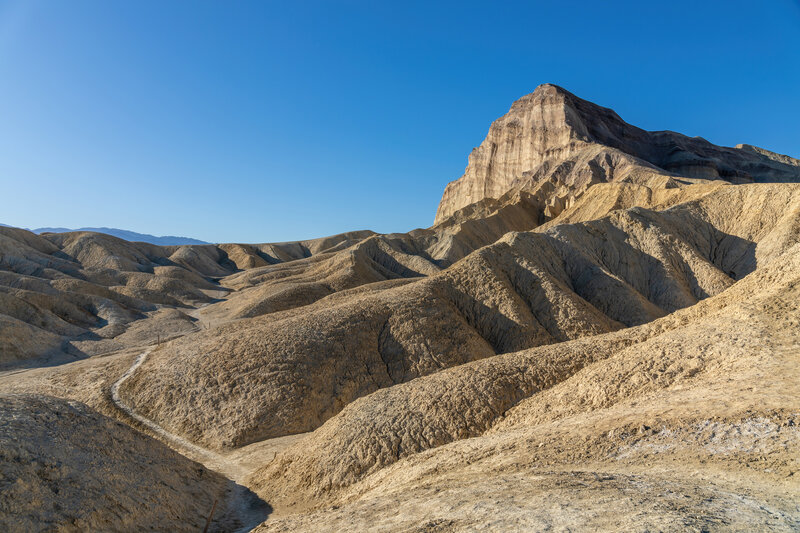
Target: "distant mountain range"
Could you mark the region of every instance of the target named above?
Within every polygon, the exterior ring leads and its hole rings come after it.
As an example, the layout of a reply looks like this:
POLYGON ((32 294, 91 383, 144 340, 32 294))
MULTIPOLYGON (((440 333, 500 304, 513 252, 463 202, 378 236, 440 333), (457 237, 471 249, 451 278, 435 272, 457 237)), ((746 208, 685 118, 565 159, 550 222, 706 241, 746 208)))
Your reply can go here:
MULTIPOLYGON (((59 227, 44 227, 29 230, 36 234, 49 233, 60 233, 81 231, 85 231, 108 234, 122 239, 127 241, 138 242, 145 242, 153 244, 166 246, 175 245, 209 244, 207 242, 192 238, 176 236, 156 236, 148 234, 144 234, 128 230, 104 227, 86 227, 74 229, 59 227)), ((5 223, 0 225, 7 226, 5 223)))

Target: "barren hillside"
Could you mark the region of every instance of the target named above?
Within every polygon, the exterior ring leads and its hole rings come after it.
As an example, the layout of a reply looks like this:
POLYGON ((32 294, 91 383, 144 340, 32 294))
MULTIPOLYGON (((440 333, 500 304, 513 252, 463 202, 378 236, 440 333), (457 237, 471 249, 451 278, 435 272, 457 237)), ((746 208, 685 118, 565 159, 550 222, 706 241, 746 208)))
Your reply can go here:
POLYGON ((542 233, 510 233, 496 243, 476 251, 441 273, 395 287, 380 285, 369 290, 337 293, 301 309, 238 321, 171 342, 153 353, 122 392, 139 410, 171 430, 214 448, 236 447, 261 439, 312 430, 353 400, 376 390, 473 360, 602 333, 645 323, 720 293, 756 268, 759 257, 764 262, 796 237, 791 226, 800 211, 800 185, 761 185, 717 187, 699 200, 683 203, 661 212, 634 207, 591 222, 555 226, 542 233), (726 217, 724 213, 747 213, 750 205, 761 206, 757 216, 726 217))
POLYGON ((800 483, 800 160, 748 145, 726 148, 675 133, 644 131, 556 86, 545 85, 514 103, 470 157, 465 176, 447 186, 433 227, 393 235, 359 231, 319 239, 286 243, 159 246, 89 232, 38 234, 0 226, 0 528, 11 531, 200 530, 215 509, 210 531, 472 531, 476 530, 793 531, 800 529, 800 483))
POLYGON ((48 530, 105 531, 164 528, 176 531, 196 531, 204 526, 203 515, 209 512, 215 499, 224 499, 228 483, 226 479, 189 460, 160 443, 98 413, 78 402, 62 400, 48 396, 3 394, 0 399, 0 528, 9 532, 24 532, 48 530))

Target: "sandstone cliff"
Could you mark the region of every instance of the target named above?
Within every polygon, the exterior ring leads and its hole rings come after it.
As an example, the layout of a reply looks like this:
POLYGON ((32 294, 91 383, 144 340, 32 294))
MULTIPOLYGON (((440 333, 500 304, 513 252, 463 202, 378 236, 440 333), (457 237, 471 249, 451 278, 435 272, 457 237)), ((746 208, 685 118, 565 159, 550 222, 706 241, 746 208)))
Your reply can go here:
POLYGON ((800 180, 800 161, 748 145, 740 145, 736 148, 718 147, 699 137, 692 138, 670 131, 649 132, 626 123, 613 111, 583 100, 555 85, 545 84, 515 102, 507 114, 496 120, 491 126, 485 140, 469 155, 469 163, 463 176, 446 187, 435 218, 436 225, 464 207, 487 198, 499 198, 511 190, 535 188, 548 181, 555 187, 551 200, 553 216, 567 207, 591 185, 600 182, 627 180, 636 183, 646 183, 659 175, 700 179, 723 179, 734 183, 800 180))

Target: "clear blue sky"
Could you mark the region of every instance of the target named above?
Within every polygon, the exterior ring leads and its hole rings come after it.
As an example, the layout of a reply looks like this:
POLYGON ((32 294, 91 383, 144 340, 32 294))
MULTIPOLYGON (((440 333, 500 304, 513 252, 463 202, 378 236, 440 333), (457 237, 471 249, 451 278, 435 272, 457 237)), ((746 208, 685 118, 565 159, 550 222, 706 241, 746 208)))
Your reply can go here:
POLYGON ((160 235, 183 235, 211 241, 263 242, 300 239, 365 228, 387 233, 431 225, 444 185, 462 174, 470 150, 481 142, 491 121, 506 112, 512 101, 545 82, 557 83, 581 97, 614 109, 629 122, 648 129, 671 129, 726 145, 745 142, 800 157, 800 3, 790 0, 754 1, 418 2, 164 1, 0 0, 0 222, 22 226, 111 226, 160 235))

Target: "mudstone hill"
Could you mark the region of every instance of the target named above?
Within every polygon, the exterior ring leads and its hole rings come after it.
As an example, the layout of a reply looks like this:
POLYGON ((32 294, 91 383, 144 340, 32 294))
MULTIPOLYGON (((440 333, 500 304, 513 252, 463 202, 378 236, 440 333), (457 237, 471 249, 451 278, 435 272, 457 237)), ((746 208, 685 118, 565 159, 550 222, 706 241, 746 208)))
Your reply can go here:
POLYGON ((750 145, 724 147, 669 131, 645 131, 555 85, 541 85, 493 123, 483 143, 472 151, 464 175, 446 186, 432 227, 395 235, 358 231, 307 241, 264 244, 189 244, 162 246, 92 232, 36 233, 0 226, 0 527, 3 531, 246 531, 432 531, 525 530, 798 531, 800 520, 800 160, 750 145))

